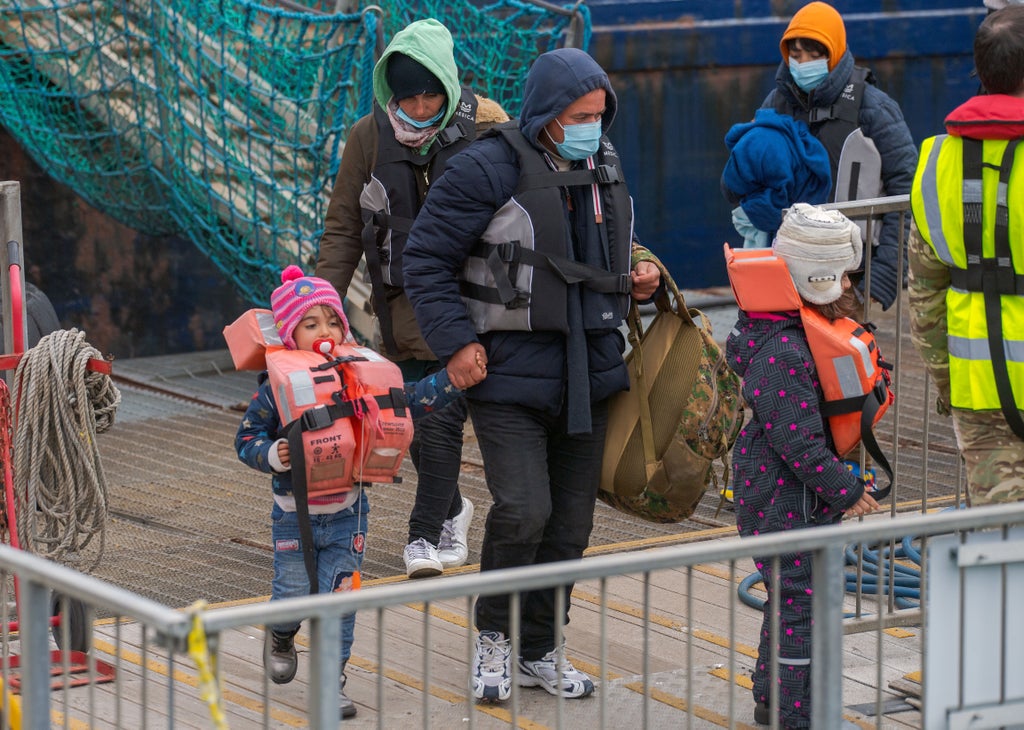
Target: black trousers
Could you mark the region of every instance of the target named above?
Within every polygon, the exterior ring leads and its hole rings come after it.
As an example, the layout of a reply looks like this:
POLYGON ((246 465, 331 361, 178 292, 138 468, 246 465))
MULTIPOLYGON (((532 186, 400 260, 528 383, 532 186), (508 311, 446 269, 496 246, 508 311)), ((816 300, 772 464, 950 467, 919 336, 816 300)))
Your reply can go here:
MULTIPOLYGON (((592 405, 592 433, 568 435, 564 415, 555 416, 525 407, 468 400, 469 409, 483 458, 486 480, 494 503, 487 517, 481 560, 481 571, 582 558, 591 533, 608 416, 607 401, 592 405)), ((523 659, 534 660, 554 649, 556 618, 568 623, 568 598, 573 587, 565 584, 565 616, 555 617, 555 589, 529 591, 521 596, 520 652, 523 659)), ((496 630, 510 637, 510 595, 482 596, 476 602, 476 625, 479 630, 496 630)))

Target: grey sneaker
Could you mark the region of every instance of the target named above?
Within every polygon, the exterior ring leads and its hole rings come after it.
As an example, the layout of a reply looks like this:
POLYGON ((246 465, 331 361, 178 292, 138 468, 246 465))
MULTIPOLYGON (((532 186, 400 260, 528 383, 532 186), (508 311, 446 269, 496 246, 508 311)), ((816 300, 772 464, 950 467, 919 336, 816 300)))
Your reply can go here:
POLYGON ((476 649, 471 666, 472 690, 475 698, 487 702, 505 702, 511 697, 511 642, 500 632, 485 630, 479 632, 476 641, 476 649))
POLYGON ((286 684, 293 680, 297 671, 297 655, 294 643, 294 636, 296 632, 282 633, 272 630, 268 626, 265 630, 265 642, 263 659, 265 671, 269 679, 276 684, 286 684))
POLYGON ((564 654, 564 646, 560 653, 558 649, 550 651, 540 659, 530 661, 520 658, 518 664, 518 684, 522 687, 541 687, 554 696, 560 695, 565 698, 583 698, 593 693, 594 685, 591 679, 584 673, 576 669, 564 654), (562 654, 560 664, 558 654, 562 654))
POLYGON ((474 512, 474 505, 463 496, 462 501, 462 508, 459 514, 452 518, 444 521, 438 547, 438 558, 444 568, 454 568, 464 565, 468 559, 468 532, 474 512))
POLYGON ((354 717, 357 713, 357 709, 354 703, 345 693, 345 686, 348 679, 343 671, 340 678, 339 697, 340 713, 342 720, 354 717))
POLYGON ((438 557, 438 552, 436 547, 428 542, 423 538, 419 538, 406 546, 404 550, 404 560, 407 574, 409 578, 420 578, 440 575, 444 568, 438 557))

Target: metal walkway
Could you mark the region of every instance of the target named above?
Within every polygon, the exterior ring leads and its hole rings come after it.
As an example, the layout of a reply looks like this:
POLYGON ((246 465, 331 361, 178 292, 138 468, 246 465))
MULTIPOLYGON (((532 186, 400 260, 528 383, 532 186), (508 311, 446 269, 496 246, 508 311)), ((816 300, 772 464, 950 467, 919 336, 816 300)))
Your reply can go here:
MULTIPOLYGON (((199 599, 217 602, 242 600, 268 595, 272 571, 269 518, 271 504, 268 477, 245 466, 235 456, 233 440, 240 416, 255 386, 255 373, 234 371, 227 351, 114 361, 114 373, 124 398, 112 430, 101 436, 101 452, 108 482, 111 514, 105 557, 92 574, 170 606, 186 606, 199 599)), ((895 309, 874 315, 883 354, 891 361, 899 354, 898 391, 900 430, 897 501, 919 511, 925 491, 931 503, 955 493, 960 475, 953 434, 947 419, 932 419, 926 465, 923 428, 924 410, 933 408, 934 396, 924 397, 924 367, 904 334, 897 354, 895 309)), ((589 554, 734 535, 733 513, 718 509, 719 497, 710 490, 692 518, 679 524, 661 525, 630 517, 599 503, 589 554)), ((407 519, 417 486, 415 472, 407 461, 401 484, 371 487, 371 523, 364 572, 366 580, 405 576, 401 555, 406 541, 407 519)), ((490 499, 472 429, 468 427, 460 489, 477 506, 470 533, 470 563, 477 562, 490 499)), ((723 342, 736 317, 734 307, 707 307, 716 338, 723 342)), ((894 417, 887 416, 878 432, 880 444, 891 454, 894 417)), ((699 305, 701 296, 688 294, 699 305)))

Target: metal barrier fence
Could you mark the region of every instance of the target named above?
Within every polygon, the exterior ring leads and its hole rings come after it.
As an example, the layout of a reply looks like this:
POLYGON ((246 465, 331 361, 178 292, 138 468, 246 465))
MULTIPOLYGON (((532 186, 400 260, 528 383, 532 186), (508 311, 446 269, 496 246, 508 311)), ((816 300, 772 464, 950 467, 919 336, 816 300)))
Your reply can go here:
MULTIPOLYGON (((812 677, 814 727, 948 727, 994 727, 1024 699, 1016 618, 1024 560, 1024 503, 882 519, 744 539, 736 538, 511 570, 381 586, 347 593, 215 609, 175 611, 27 553, 0 545, 0 568, 21 583, 18 635, 3 631, 4 688, 20 683, 21 698, 5 693, 3 727, 13 727, 19 704, 21 727, 235 727, 334 726, 338 723, 339 616, 355 611, 363 632, 376 625, 376 655, 359 663, 368 667, 376 689, 356 698, 362 709, 353 726, 422 727, 620 727, 627 721, 641 727, 748 727, 752 702, 741 681, 751 662, 746 642, 757 636, 750 613, 742 610, 734 580, 754 555, 775 556, 797 551, 813 554, 815 575, 812 677), (567 700, 515 691, 506 708, 476 705, 469 697, 469 660, 474 632, 465 621, 452 631, 449 617, 478 595, 511 594, 575 582, 573 615, 583 625, 573 630, 566 653, 595 656, 596 699, 567 700), (868 632, 851 634, 843 612, 851 607, 840 579, 848 546, 885 546, 911 536, 925 561, 953 562, 956 575, 978 565, 993 582, 982 596, 963 579, 963 594, 935 594, 922 579, 922 604, 905 622, 923 626, 909 646, 885 632, 892 623, 880 600, 859 621, 868 632), (88 621, 89 657, 84 686, 71 686, 71 676, 54 663, 55 691, 47 658, 51 590, 83 601, 88 618, 103 610, 116 616, 112 623, 88 621), (308 679, 287 699, 277 690, 272 696, 260 665, 262 625, 296 619, 308 621, 308 679), (930 710, 922 726, 912 717, 883 726, 888 683, 908 671, 923 671, 921 701, 930 710), (978 701, 969 670, 980 662, 988 666, 985 697, 978 701), (614 582, 629 578, 635 595, 631 611, 623 606, 614 582), (391 687, 411 667, 419 668, 419 688, 391 687), (697 580, 716 564, 725 579, 712 589, 697 580), (630 647, 633 676, 617 674, 624 646, 630 647), (121 674, 110 684, 95 681, 104 662, 121 674), (712 665, 725 680, 710 685, 703 670, 712 665), (709 628, 729 627, 719 640, 709 628), (679 663, 674 671, 664 665, 671 656, 679 663), (850 702, 862 705, 851 720, 850 702), (942 623, 954 613, 959 626, 942 623), (708 606, 721 615, 709 622, 708 606), (988 650, 980 659, 972 646, 988 650), (940 657, 936 645, 951 649, 940 657)), ((514 634, 519 601, 512 598, 514 634)))

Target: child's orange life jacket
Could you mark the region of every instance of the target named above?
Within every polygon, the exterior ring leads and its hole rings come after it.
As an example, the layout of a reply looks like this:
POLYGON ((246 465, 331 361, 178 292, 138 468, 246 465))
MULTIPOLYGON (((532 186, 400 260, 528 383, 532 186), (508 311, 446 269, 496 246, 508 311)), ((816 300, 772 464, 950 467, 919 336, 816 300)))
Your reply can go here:
POLYGON ((350 491, 354 483, 401 481, 398 472, 412 439, 413 427, 405 399, 402 375, 398 367, 372 350, 349 343, 337 344, 329 354, 286 349, 278 336, 270 310, 253 309, 248 311, 223 331, 237 369, 267 370, 284 431, 288 436, 294 462, 303 461, 306 491, 313 496, 350 491), (297 449, 292 437, 301 438, 301 449, 297 449))
POLYGON ((775 254, 773 249, 733 249, 725 243, 724 250, 730 284, 739 308, 748 312, 799 311, 824 397, 822 409, 838 455, 844 457, 863 442, 867 451, 889 476, 890 484, 874 494, 876 499, 883 499, 892 490, 893 472, 873 435, 872 428, 895 400, 889 387, 891 366, 881 359, 870 323, 864 325, 845 317, 830 321, 816 310, 805 305, 797 291, 784 261, 775 254))

